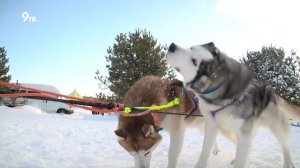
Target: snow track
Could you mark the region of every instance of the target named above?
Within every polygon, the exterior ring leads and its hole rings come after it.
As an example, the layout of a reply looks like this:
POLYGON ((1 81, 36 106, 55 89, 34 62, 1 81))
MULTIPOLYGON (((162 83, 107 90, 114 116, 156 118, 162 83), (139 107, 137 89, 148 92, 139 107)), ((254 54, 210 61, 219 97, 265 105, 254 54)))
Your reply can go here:
MULTIPOLYGON (((113 115, 109 116, 93 115, 89 112, 77 109, 73 115, 62 115, 45 113, 31 106, 26 106, 19 109, 0 106, 0 168, 13 167, 36 168, 44 167, 59 168, 63 167, 70 168, 86 167, 93 168, 124 168, 133 167, 133 161, 130 155, 122 149, 116 140, 116 137, 113 131, 117 128, 117 116, 113 115)), ((280 146, 268 130, 260 129, 254 141, 251 158, 250 168, 277 168, 282 166, 282 156, 280 146)), ((179 159, 178 168, 184 168, 193 167, 198 159, 201 149, 203 134, 195 129, 189 129, 186 133, 183 149, 179 159)), ((234 157, 235 148, 231 142, 219 135, 219 141, 221 152, 217 155, 210 155, 208 166, 210 168, 231 168, 230 162, 234 157)), ((151 167, 156 168, 166 167, 167 163, 167 156, 169 141, 168 133, 162 131, 163 136, 163 140, 153 154, 151 163, 151 167)), ((295 167, 300 167, 300 128, 292 127, 291 144, 292 155, 295 167)))

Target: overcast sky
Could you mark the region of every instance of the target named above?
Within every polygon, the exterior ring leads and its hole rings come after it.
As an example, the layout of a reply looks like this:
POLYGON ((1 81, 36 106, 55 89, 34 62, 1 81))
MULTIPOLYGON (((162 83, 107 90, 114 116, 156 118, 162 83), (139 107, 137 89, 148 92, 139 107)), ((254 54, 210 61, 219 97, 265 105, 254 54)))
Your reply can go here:
POLYGON ((184 47, 214 41, 218 48, 230 56, 237 59, 245 55, 247 51, 258 50, 262 47, 270 44, 284 48, 288 55, 292 49, 300 52, 300 9, 300 1, 296 0, 198 0, 191 1, 169 0, 162 1, 158 0, 148 1, 128 0, 124 1, 110 0, 38 0, 0 0, 0 46, 5 46, 8 55, 12 82, 35 83, 55 85, 62 93, 67 94, 76 88, 79 93, 92 96, 99 91, 94 75, 98 68, 103 74, 107 74, 105 57, 107 48, 113 45, 115 36, 121 33, 134 32, 136 28, 147 29, 162 44, 169 44, 173 42, 184 47))

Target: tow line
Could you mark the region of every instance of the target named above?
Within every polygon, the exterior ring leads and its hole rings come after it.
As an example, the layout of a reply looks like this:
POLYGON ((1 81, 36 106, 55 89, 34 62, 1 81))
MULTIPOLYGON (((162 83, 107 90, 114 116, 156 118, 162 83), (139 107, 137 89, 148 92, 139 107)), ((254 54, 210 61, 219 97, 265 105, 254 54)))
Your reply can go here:
MULTIPOLYGON (((138 107, 134 107, 124 106, 124 104, 111 102, 109 103, 97 100, 90 99, 84 98, 79 98, 56 93, 37 89, 28 87, 21 86, 19 85, 0 81, 0 85, 25 90, 33 92, 34 93, 16 93, 0 94, 0 97, 21 97, 42 100, 53 101, 65 103, 75 107, 77 107, 94 112, 104 113, 117 112, 121 112, 122 115, 130 117, 133 116, 139 116, 147 114, 151 112, 160 113, 158 110, 161 110, 173 107, 180 103, 180 99, 176 98, 168 103, 167 104, 147 106, 138 107)), ((182 115, 185 113, 174 113, 170 112, 167 114, 182 115)))
POLYGON ((18 93, 4 94, 0 94, 0 97, 23 97, 27 98, 43 100, 54 101, 65 103, 75 107, 77 107, 88 110, 101 113, 117 112, 123 109, 124 105, 119 103, 109 103, 91 99, 83 98, 79 98, 56 93, 47 91, 45 91, 33 88, 27 87, 22 86, 10 83, 2 82, 0 80, 0 85, 1 85, 13 88, 21 89, 34 92, 36 93, 18 93))

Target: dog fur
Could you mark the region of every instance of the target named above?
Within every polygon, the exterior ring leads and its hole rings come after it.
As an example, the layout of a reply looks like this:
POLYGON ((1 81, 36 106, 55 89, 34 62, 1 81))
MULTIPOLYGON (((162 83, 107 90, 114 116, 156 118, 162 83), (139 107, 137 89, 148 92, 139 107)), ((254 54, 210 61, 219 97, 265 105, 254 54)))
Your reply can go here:
MULTIPOLYGON (((153 116, 156 113, 150 113, 141 116, 129 117, 121 115, 120 114, 118 128, 115 132, 118 137, 118 141, 121 146, 132 155, 134 156, 135 167, 140 168, 146 168, 150 167, 150 161, 153 150, 157 147, 162 138, 159 132, 155 131, 157 127, 161 127, 170 133, 170 145, 168 155, 168 168, 175 168, 176 166, 180 151, 182 146, 185 130, 187 126, 201 127, 204 123, 203 117, 199 117, 191 116, 185 119, 185 116, 178 115, 160 114, 162 113, 157 114, 160 121, 159 126, 155 122, 153 116)), ((138 106, 147 106, 165 104, 171 101, 177 96, 180 100, 180 104, 174 107, 162 111, 185 113, 189 112, 193 107, 193 100, 189 94, 193 94, 192 92, 183 90, 183 83, 177 79, 170 82, 161 79, 155 76, 144 76, 133 84, 133 85, 128 91, 125 97, 124 104, 131 107, 138 106)), ((215 143, 213 152, 216 154, 220 149, 214 138, 215 143)), ((193 114, 201 114, 198 108, 193 114)))
POLYGON ((208 157, 212 147, 212 140, 216 138, 219 129, 225 130, 234 134, 236 138, 236 157, 234 164, 234 168, 243 168, 247 167, 251 148, 252 140, 255 134, 255 130, 260 126, 264 126, 270 129, 281 145, 283 152, 283 168, 294 168, 289 148, 288 139, 290 131, 290 127, 288 119, 291 118, 300 120, 300 107, 292 104, 288 103, 275 93, 270 86, 266 86, 262 83, 256 80, 248 68, 222 53, 213 43, 209 43, 195 46, 185 49, 173 43, 169 47, 167 54, 167 60, 170 65, 183 75, 185 86, 195 92, 199 98, 200 108, 205 118, 205 132, 202 150, 198 161, 196 165, 197 168, 202 168, 206 167, 208 157))

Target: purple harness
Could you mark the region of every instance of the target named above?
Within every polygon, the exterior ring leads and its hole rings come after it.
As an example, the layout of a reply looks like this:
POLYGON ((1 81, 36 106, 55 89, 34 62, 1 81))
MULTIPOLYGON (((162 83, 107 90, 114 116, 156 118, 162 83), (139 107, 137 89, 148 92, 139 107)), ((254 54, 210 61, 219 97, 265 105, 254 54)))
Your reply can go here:
POLYGON ((228 104, 223 106, 220 108, 216 110, 211 111, 211 114, 214 119, 217 112, 218 113, 220 111, 233 104, 239 99, 235 98, 232 102, 228 104))
MULTIPOLYGON (((229 106, 230 106, 236 102, 236 101, 241 99, 239 96, 235 98, 230 103, 226 105, 225 105, 220 108, 216 110, 211 111, 211 114, 214 119, 216 115, 216 113, 217 113, 229 106)), ((252 84, 253 86, 257 86, 259 83, 257 79, 253 78, 252 80, 252 84)))

